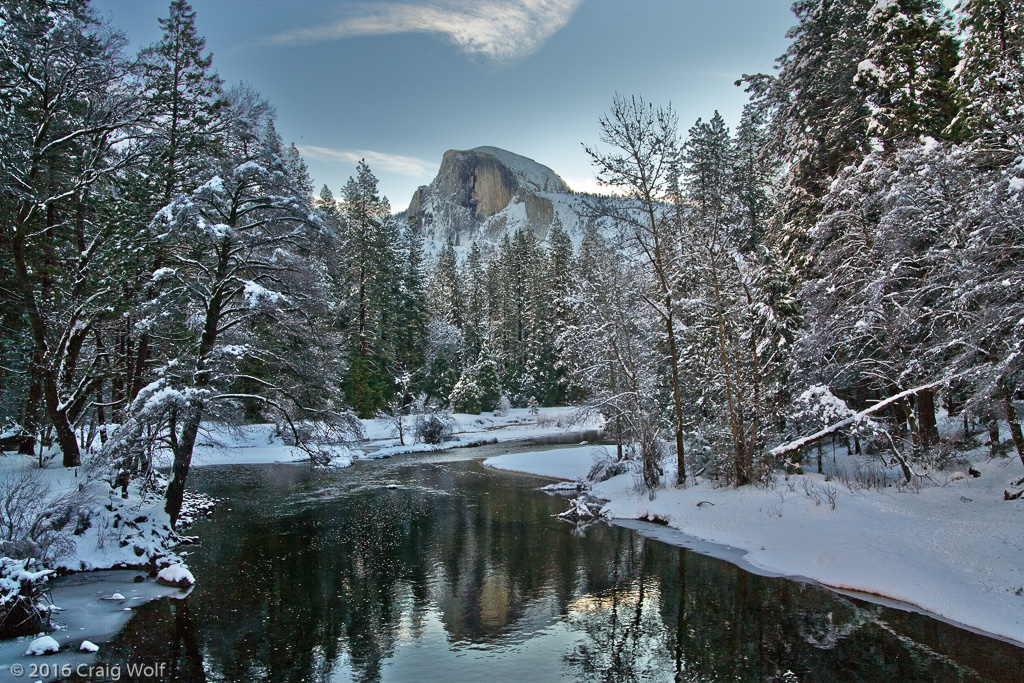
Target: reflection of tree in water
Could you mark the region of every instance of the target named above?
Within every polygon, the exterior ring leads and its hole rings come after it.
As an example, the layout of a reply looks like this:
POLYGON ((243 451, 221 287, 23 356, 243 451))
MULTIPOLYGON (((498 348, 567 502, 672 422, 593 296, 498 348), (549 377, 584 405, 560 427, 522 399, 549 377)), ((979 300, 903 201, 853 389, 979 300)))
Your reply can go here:
POLYGON ((565 505, 514 480, 483 475, 474 464, 407 467, 399 471, 404 487, 396 491, 339 476, 323 481, 265 481, 275 469, 235 469, 224 482, 214 478, 210 493, 233 498, 219 520, 201 529, 202 547, 189 561, 200 582, 187 601, 163 600, 144 605, 118 638, 100 651, 102 662, 172 662, 175 672, 165 680, 212 681, 380 680, 400 644, 422 639, 428 623, 440 621, 449 647, 527 641, 566 617, 578 640, 567 647, 562 665, 576 678, 594 680, 785 680, 792 671, 802 680, 975 680, 974 673, 957 664, 990 656, 983 671, 1016 671, 1024 661, 1017 649, 946 627, 938 622, 858 603, 802 583, 757 577, 724 562, 686 552, 604 523, 591 527, 579 538, 570 526, 552 519, 565 505))
POLYGON ((1018 671, 1024 656, 1012 647, 1003 649, 994 641, 943 628, 935 621, 837 596, 814 585, 753 575, 727 563, 651 541, 618 541, 608 568, 613 588, 585 596, 570 606, 569 620, 581 633, 581 642, 563 659, 567 668, 576 679, 602 681, 661 680, 692 681, 728 680, 753 681, 837 680, 964 681, 984 680, 976 670, 976 661, 984 661, 986 674, 997 680, 1013 680, 1004 672, 1018 671), (976 651, 961 642, 974 639, 976 651))
POLYGON ((582 632, 583 640, 563 660, 576 679, 603 681, 665 680, 668 656, 663 635, 666 630, 658 610, 660 599, 657 585, 647 579, 650 573, 645 566, 639 580, 632 577, 638 553, 643 564, 650 556, 642 551, 643 538, 619 538, 610 565, 613 585, 610 589, 582 596, 571 604, 569 616, 572 625, 582 632))

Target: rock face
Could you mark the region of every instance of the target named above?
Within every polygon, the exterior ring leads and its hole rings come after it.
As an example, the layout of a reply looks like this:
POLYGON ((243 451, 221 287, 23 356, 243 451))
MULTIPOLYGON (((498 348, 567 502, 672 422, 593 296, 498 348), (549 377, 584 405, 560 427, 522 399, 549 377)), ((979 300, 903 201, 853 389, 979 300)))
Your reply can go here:
POLYGON ((424 237, 439 246, 451 242, 458 246, 466 246, 473 241, 495 242, 507 231, 525 227, 532 229, 543 240, 557 215, 570 230, 578 221, 574 208, 576 195, 554 171, 528 158, 494 147, 479 147, 468 151, 449 150, 445 153, 437 176, 430 185, 421 187, 414 193, 404 217, 410 223, 419 227, 424 237))

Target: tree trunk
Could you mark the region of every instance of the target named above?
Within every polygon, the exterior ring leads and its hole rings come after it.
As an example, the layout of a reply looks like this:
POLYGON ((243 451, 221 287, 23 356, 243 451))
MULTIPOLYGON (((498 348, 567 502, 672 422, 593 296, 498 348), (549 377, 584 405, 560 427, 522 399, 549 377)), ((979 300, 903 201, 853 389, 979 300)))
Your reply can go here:
POLYGON ((18 452, 24 455, 34 455, 37 436, 41 426, 40 419, 40 410, 43 396, 42 369, 43 358, 38 344, 34 345, 32 361, 30 372, 30 382, 29 391, 26 401, 22 423, 24 433, 20 440, 18 452))
POLYGON ((1022 463, 1024 465, 1024 436, 1016 410, 1013 401, 1013 394, 1004 378, 1000 382, 1003 405, 1010 430, 1012 439, 1022 463))
POLYGON ((677 486, 685 485, 686 477, 685 454, 683 436, 683 414, 678 364, 678 360, 673 318, 671 312, 671 298, 666 296, 666 308, 669 312, 666 322, 669 344, 669 351, 672 375, 675 434, 677 462, 677 477, 676 482, 677 486))
MULTIPOLYGON (((172 528, 176 526, 182 508, 185 485, 190 468, 194 448, 203 412, 202 407, 198 405, 189 406, 188 412, 183 422, 180 437, 172 439, 172 449, 174 460, 172 467, 172 479, 167 488, 165 510, 171 518, 172 528)), ((175 427, 172 421, 172 434, 175 427)))
POLYGON ((994 413, 990 417, 988 425, 988 429, 990 441, 990 454, 993 458, 998 454, 1000 439, 998 422, 994 413))
POLYGON ((918 416, 918 428, 922 446, 926 449, 937 442, 938 438, 938 433, 935 413, 934 390, 921 390, 916 396, 916 401, 918 416))
POLYGON ((66 409, 62 409, 57 392, 57 380, 49 371, 44 381, 44 391, 46 399, 48 416, 57 435, 58 443, 63 455, 63 467, 76 467, 81 465, 81 457, 78 442, 75 436, 74 430, 69 420, 66 409))

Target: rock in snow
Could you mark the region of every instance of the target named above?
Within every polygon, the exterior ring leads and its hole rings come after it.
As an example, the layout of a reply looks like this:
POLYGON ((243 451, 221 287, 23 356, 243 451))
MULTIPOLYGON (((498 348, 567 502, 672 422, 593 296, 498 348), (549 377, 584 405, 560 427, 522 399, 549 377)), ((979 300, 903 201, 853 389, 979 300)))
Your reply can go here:
POLYGON ((158 583, 165 585, 182 588, 192 586, 195 582, 194 577, 185 565, 177 564, 166 567, 159 572, 157 578, 158 583))
POLYGON ((86 640, 81 643, 79 650, 83 652, 95 653, 99 650, 99 646, 90 641, 86 640))
POLYGON ((126 599, 124 595, 116 592, 111 595, 107 597, 101 598, 104 600, 121 601, 126 599))
POLYGON ((43 636, 33 640, 24 654, 27 655, 37 656, 59 652, 59 643, 53 638, 49 636, 43 636))

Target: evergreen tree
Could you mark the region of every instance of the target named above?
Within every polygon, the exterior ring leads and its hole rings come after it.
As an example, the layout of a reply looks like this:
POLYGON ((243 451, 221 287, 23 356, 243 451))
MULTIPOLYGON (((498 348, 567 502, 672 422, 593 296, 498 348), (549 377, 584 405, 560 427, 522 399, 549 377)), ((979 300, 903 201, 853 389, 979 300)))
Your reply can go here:
POLYGON ((563 405, 569 398, 569 380, 562 352, 557 340, 563 337, 575 322, 571 306, 568 301, 577 272, 572 243, 560 220, 557 216, 554 221, 548 238, 549 246, 547 269, 547 283, 551 304, 549 309, 550 333, 552 359, 547 396, 548 403, 552 405, 563 405))
POLYGON ((487 291, 486 272, 482 254, 479 244, 474 241, 467 257, 464 273, 465 293, 465 318, 464 322, 466 343, 466 354, 471 357, 477 357, 482 351, 487 334, 487 291))
MULTIPOLYGON (((191 193, 205 178, 220 149, 223 132, 222 110, 225 105, 220 77, 212 69, 212 54, 203 54, 206 40, 197 34, 195 12, 186 0, 171 0, 168 17, 157 19, 164 34, 160 41, 141 51, 139 61, 148 109, 149 123, 147 134, 149 141, 146 178, 149 186, 145 210, 137 212, 147 217, 173 201, 178 195, 191 193)), ((137 339, 132 321, 126 320, 126 328, 121 332, 118 346, 134 352, 119 359, 128 376, 124 393, 128 401, 134 400, 140 388, 151 379, 147 369, 154 354, 152 336, 148 330, 142 330, 137 339)), ((160 244, 156 242, 149 246, 150 262, 141 271, 127 293, 131 299, 150 300, 155 294, 148 277, 164 266, 165 257, 160 244)))
POLYGON ((417 371, 423 370, 425 366, 429 316, 426 273, 424 261, 423 240, 417 226, 408 225, 403 235, 404 240, 402 251, 404 258, 398 315, 395 334, 395 352, 396 360, 402 367, 417 371))
POLYGON ((792 6, 798 22, 787 34, 792 41, 777 63, 777 76, 757 75, 744 77, 756 106, 769 116, 769 148, 775 165, 788 170, 781 192, 778 218, 771 227, 769 238, 791 262, 805 265, 804 252, 808 234, 820 211, 820 199, 828 189, 831 178, 846 165, 856 163, 871 150, 867 129, 870 112, 864 90, 855 84, 859 64, 864 60, 870 46, 868 33, 864 29, 875 0, 796 0, 792 6))
POLYGON ((162 40, 140 52, 140 60, 152 122, 150 133, 155 143, 155 155, 152 161, 152 175, 159 180, 158 194, 161 205, 169 203, 179 190, 192 191, 207 162, 207 158, 217 140, 218 112, 224 103, 222 96, 222 80, 212 69, 212 54, 203 54, 206 40, 197 34, 195 12, 187 0, 171 0, 168 17, 158 19, 163 32, 162 40))
POLYGON ((962 0, 959 4, 960 28, 964 35, 963 60, 955 80, 964 106, 953 126, 976 147, 1002 160, 1014 157, 1024 152, 1024 37, 1024 3, 1020 0, 962 0))
POLYGON ((463 312, 464 299, 463 286, 460 275, 457 255, 453 245, 450 241, 443 249, 438 257, 430 292, 432 301, 433 316, 454 326, 461 331, 464 327, 463 312))
POLYGON ((388 369, 393 359, 390 335, 396 317, 393 312, 397 262, 393 255, 398 232, 387 201, 378 194, 377 180, 364 160, 357 165, 357 175, 349 180, 343 189, 341 206, 345 268, 346 273, 344 299, 348 312, 351 364, 346 381, 346 395, 358 414, 363 417, 373 417, 392 394, 388 369))
POLYGON ((952 81, 959 59, 958 45, 952 34, 951 18, 939 0, 898 0, 884 5, 876 4, 868 14, 868 28, 872 35, 871 45, 858 67, 857 81, 868 93, 872 113, 868 132, 891 150, 895 141, 930 136, 936 138, 944 137, 959 108, 952 81))
POLYGON ((97 21, 84 2, 25 1, 4 4, 0 18, 0 106, 0 168, 5 180, 0 186, 0 241, 5 253, 5 292, 11 296, 31 333, 31 350, 25 348, 29 373, 22 416, 26 434, 20 448, 30 452, 41 423, 40 406, 54 429, 67 467, 80 464, 80 451, 72 427, 103 380, 93 340, 103 321, 113 318, 120 307, 117 289, 119 251, 130 251, 133 235, 98 209, 122 171, 138 157, 137 133, 142 117, 141 99, 128 80, 129 66, 122 53, 124 39, 97 21))

